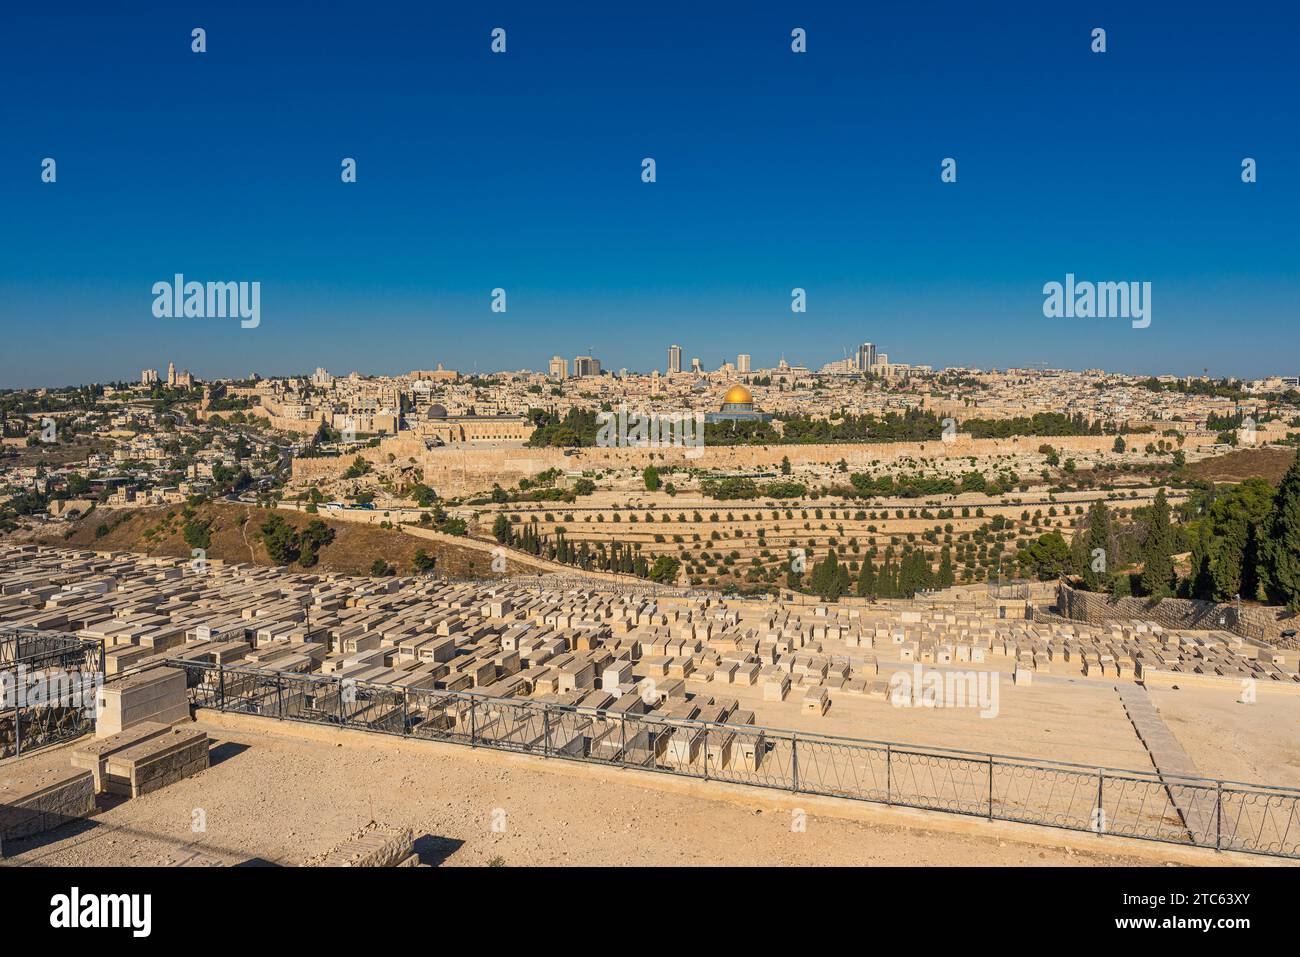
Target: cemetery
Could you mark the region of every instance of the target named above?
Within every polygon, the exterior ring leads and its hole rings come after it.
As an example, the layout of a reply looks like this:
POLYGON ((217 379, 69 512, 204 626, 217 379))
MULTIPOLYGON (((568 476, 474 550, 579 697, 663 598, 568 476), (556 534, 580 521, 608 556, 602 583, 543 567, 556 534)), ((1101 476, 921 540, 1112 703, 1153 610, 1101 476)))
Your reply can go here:
MULTIPOLYGON (((1168 629, 1141 619, 1086 623, 1055 616, 1043 591, 956 588, 912 600, 826 604, 688 594, 554 577, 467 582, 422 578, 289 574, 275 568, 11 545, 0 547, 0 630, 57 632, 101 649, 107 678, 99 694, 97 734, 62 757, 63 769, 87 776, 73 790, 135 798, 201 772, 208 766, 208 735, 188 726, 191 708, 342 727, 787 790, 1082 829, 1100 807, 1109 833, 1289 855, 1296 852, 1300 826, 1258 811, 1300 798, 1295 768, 1277 768, 1262 784, 1226 784, 1215 744, 1184 750, 1163 723, 1147 689, 1194 688, 1231 699, 1249 696, 1300 717, 1300 676, 1296 654, 1223 630, 1168 629), (916 677, 940 690, 932 697, 899 695, 898 684, 916 677)), ((19 785, 37 806, 52 785, 43 779, 19 785)))

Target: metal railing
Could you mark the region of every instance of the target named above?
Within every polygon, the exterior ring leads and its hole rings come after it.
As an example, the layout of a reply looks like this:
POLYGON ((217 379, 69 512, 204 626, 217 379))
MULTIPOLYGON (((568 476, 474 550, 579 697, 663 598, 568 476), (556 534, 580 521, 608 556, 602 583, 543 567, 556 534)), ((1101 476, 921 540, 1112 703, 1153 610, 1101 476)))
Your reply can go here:
POLYGON ((673 718, 520 699, 495 698, 471 692, 406 687, 340 678, 173 660, 168 665, 185 669, 191 703, 201 707, 535 755, 642 769, 767 788, 1181 844, 1286 857, 1300 857, 1300 790, 989 754, 673 718))
POLYGON ((104 673, 103 644, 64 634, 21 629, 0 630, 0 759, 17 756, 50 745, 73 739, 95 730, 95 694, 104 673))

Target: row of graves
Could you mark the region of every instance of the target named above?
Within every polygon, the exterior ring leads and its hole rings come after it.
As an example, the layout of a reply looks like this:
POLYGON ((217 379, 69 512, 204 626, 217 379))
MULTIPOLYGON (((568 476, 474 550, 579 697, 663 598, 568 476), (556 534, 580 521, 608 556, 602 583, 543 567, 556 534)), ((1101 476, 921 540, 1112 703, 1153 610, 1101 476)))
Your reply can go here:
POLYGON ((872 633, 877 647, 884 641, 894 644, 900 661, 947 665, 964 662, 989 662, 1000 667, 1007 662, 1017 682, 1029 682, 1035 673, 1069 675, 1115 682, 1171 683, 1180 679, 1224 679, 1228 684, 1251 678, 1276 690, 1300 692, 1300 654, 1247 639, 1230 631, 1169 629, 1148 621, 1129 619, 1098 624, 1010 620, 989 616, 967 605, 946 608, 931 601, 925 609, 896 611, 893 621, 878 625, 872 633))
POLYGON ((1050 624, 991 615, 989 608, 927 603, 821 606, 706 596, 663 596, 570 583, 550 586, 516 578, 493 583, 456 583, 425 577, 361 578, 327 574, 290 574, 275 568, 109 553, 0 545, 0 625, 59 630, 102 642, 109 676, 142 672, 170 661, 192 662, 201 672, 202 694, 221 694, 222 706, 251 713, 364 726, 376 730, 638 762, 667 760, 756 767, 765 754, 755 734, 684 733, 684 722, 756 727, 755 714, 740 702, 756 699, 824 716, 838 695, 886 697, 890 673, 913 663, 1012 670, 1018 683, 1044 672, 1133 680, 1148 672, 1260 677, 1296 685, 1295 661, 1222 632, 1170 632, 1140 621, 1103 626, 1050 624))

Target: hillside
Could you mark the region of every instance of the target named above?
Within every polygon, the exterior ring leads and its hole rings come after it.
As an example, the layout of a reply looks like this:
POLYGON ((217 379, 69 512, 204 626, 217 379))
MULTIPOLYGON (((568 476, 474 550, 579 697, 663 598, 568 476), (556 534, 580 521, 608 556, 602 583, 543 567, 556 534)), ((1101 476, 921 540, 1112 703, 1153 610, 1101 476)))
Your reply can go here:
POLYGON ((1240 449, 1218 456, 1202 460, 1187 466, 1186 472, 1193 477, 1218 483, 1236 483, 1252 477, 1262 477, 1275 486, 1279 484, 1286 471, 1295 460, 1297 452, 1293 449, 1266 447, 1254 449, 1240 449))
MULTIPOLYGON (((284 511, 275 512, 227 503, 208 503, 194 510, 194 521, 211 521, 207 557, 224 561, 273 565, 259 537, 259 526, 273 514, 300 531, 315 518, 334 530, 334 541, 319 550, 319 562, 309 570, 367 576, 374 561, 381 558, 395 567, 397 574, 411 574, 413 557, 420 548, 436 558, 435 574, 451 578, 489 577, 489 554, 471 547, 416 538, 395 529, 331 520, 326 516, 284 511)), ((36 537, 43 544, 138 552, 158 556, 190 557, 191 547, 184 538, 182 508, 178 507, 133 509, 98 509, 56 534, 36 537), (99 534, 102 525, 109 531, 99 534)), ((530 573, 529 569, 508 561, 507 576, 530 573)), ((305 571, 294 563, 290 571, 305 571)))

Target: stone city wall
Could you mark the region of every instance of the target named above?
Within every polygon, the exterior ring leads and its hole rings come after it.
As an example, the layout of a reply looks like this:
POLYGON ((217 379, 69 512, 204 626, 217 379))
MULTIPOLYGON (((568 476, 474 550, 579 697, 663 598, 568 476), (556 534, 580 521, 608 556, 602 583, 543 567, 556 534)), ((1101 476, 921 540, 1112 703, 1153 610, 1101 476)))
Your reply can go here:
MULTIPOLYGON (((395 465, 418 465, 423 471, 425 482, 444 498, 487 490, 495 483, 507 488, 552 467, 570 471, 644 467, 654 463, 710 470, 777 470, 784 456, 795 466, 833 465, 844 460, 852 470, 903 459, 972 456, 979 458, 1035 454, 1044 443, 1063 453, 1109 452, 1115 439, 1111 436, 1046 437, 1026 436, 1004 439, 973 439, 960 434, 955 441, 805 445, 711 446, 693 450, 679 447, 643 448, 469 448, 439 447, 427 450, 419 439, 406 433, 384 439, 377 448, 360 449, 356 454, 376 465, 387 464, 391 454, 395 465)), ((350 454, 335 458, 294 459, 293 478, 296 482, 336 477, 348 468, 356 455, 350 454)), ((1213 443, 1213 436, 1189 436, 1182 447, 1186 452, 1213 443)), ((1133 436, 1128 441, 1156 441, 1156 436, 1133 436)))

